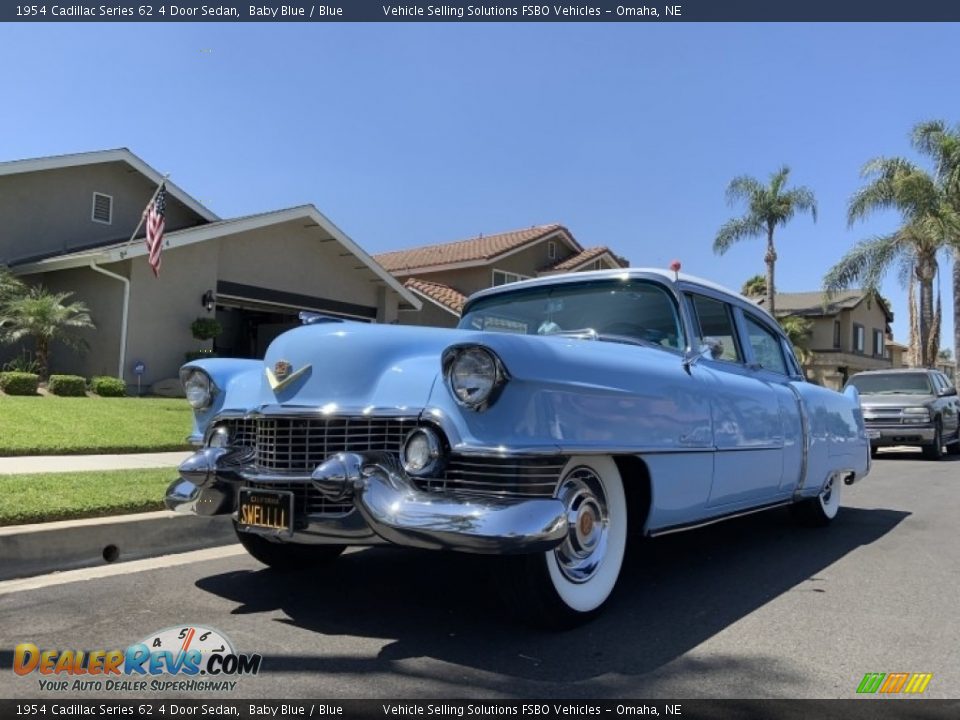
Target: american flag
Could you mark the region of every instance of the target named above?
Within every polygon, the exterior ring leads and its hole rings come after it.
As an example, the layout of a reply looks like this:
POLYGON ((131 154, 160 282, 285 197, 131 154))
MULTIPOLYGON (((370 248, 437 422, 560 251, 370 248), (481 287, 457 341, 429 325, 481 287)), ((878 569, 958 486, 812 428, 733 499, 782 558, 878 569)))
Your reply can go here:
POLYGON ((148 261, 154 273, 155 277, 159 277, 159 272, 161 264, 161 254, 165 225, 165 211, 166 201, 165 186, 162 184, 154 199, 146 209, 146 245, 148 252, 148 261))

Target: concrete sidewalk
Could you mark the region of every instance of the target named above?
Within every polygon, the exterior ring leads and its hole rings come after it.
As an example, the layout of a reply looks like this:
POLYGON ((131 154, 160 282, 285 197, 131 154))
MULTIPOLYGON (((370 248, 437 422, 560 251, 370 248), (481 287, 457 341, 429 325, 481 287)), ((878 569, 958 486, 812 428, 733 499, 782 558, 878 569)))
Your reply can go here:
POLYGON ((0 475, 39 473, 73 472, 151 468, 175 468, 185 459, 191 455, 193 451, 178 451, 176 452, 121 454, 0 457, 0 475))

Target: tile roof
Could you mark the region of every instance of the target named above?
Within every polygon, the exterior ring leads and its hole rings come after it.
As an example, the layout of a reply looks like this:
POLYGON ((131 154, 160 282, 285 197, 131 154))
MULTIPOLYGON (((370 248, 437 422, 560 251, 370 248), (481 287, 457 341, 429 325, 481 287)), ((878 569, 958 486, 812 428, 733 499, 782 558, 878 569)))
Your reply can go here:
POLYGON ((383 253, 374 256, 375 260, 387 270, 394 273, 421 268, 427 268, 464 262, 490 260, 500 255, 564 228, 558 224, 548 224, 490 235, 482 235, 464 240, 383 253))
POLYGON ((467 296, 446 285, 439 283, 413 278, 408 278, 403 286, 432 300, 457 314, 461 313, 467 296))
MULTIPOLYGON (((852 309, 870 294, 868 290, 858 289, 837 292, 832 298, 826 300, 823 291, 792 293, 776 293, 776 315, 802 315, 817 316, 834 315, 845 309, 852 309)), ((892 314, 881 297, 880 304, 887 315, 892 319, 892 314)), ((765 303, 765 297, 754 300, 762 307, 765 303)))
POLYGON ((599 246, 584 250, 569 257, 544 270, 549 271, 564 271, 573 270, 578 267, 607 253, 616 260, 616 257, 608 247, 604 246, 599 246))

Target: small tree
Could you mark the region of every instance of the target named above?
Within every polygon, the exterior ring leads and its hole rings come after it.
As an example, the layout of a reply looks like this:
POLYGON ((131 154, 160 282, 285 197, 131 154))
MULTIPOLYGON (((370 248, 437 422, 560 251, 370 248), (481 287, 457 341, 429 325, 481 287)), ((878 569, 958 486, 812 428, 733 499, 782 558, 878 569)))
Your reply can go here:
POLYGON ((191 332, 194 338, 203 341, 211 340, 222 334, 222 326, 220 322, 213 318, 209 318, 197 317, 191 324, 191 332))
POLYGON ((787 316, 780 319, 779 320, 781 326, 788 337, 796 352, 797 358, 803 366, 808 366, 812 359, 812 353, 809 348, 809 342, 812 335, 813 326, 811 321, 805 318, 798 316, 787 316))
POLYGON ((766 295, 766 279, 764 275, 760 274, 756 274, 745 281, 741 289, 741 294, 747 297, 761 297, 766 295))
POLYGON ((27 338, 33 338, 40 377, 45 379, 49 372, 50 348, 52 341, 58 340, 75 349, 81 349, 86 345, 72 334, 74 330, 95 328, 86 305, 81 302, 65 303, 74 293, 52 293, 40 285, 29 289, 24 295, 7 300, 0 310, 0 327, 7 342, 18 342, 27 338))

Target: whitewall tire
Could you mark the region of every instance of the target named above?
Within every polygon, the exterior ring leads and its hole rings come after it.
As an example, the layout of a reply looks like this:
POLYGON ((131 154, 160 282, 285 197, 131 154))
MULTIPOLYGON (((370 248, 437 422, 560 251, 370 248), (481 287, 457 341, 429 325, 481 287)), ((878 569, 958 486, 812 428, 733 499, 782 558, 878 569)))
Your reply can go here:
POLYGON ((626 549, 628 522, 627 504, 622 480, 615 461, 607 456, 577 456, 570 459, 562 472, 555 496, 565 504, 568 517, 568 535, 562 544, 549 552, 511 558, 508 597, 519 614, 536 624, 552 628, 571 627, 591 618, 609 598, 619 578, 626 549))
POLYGON ((841 474, 835 473, 828 478, 820 492, 816 497, 807 499, 792 506, 796 515, 804 524, 812 526, 827 526, 839 515, 842 491, 844 482, 841 474))

